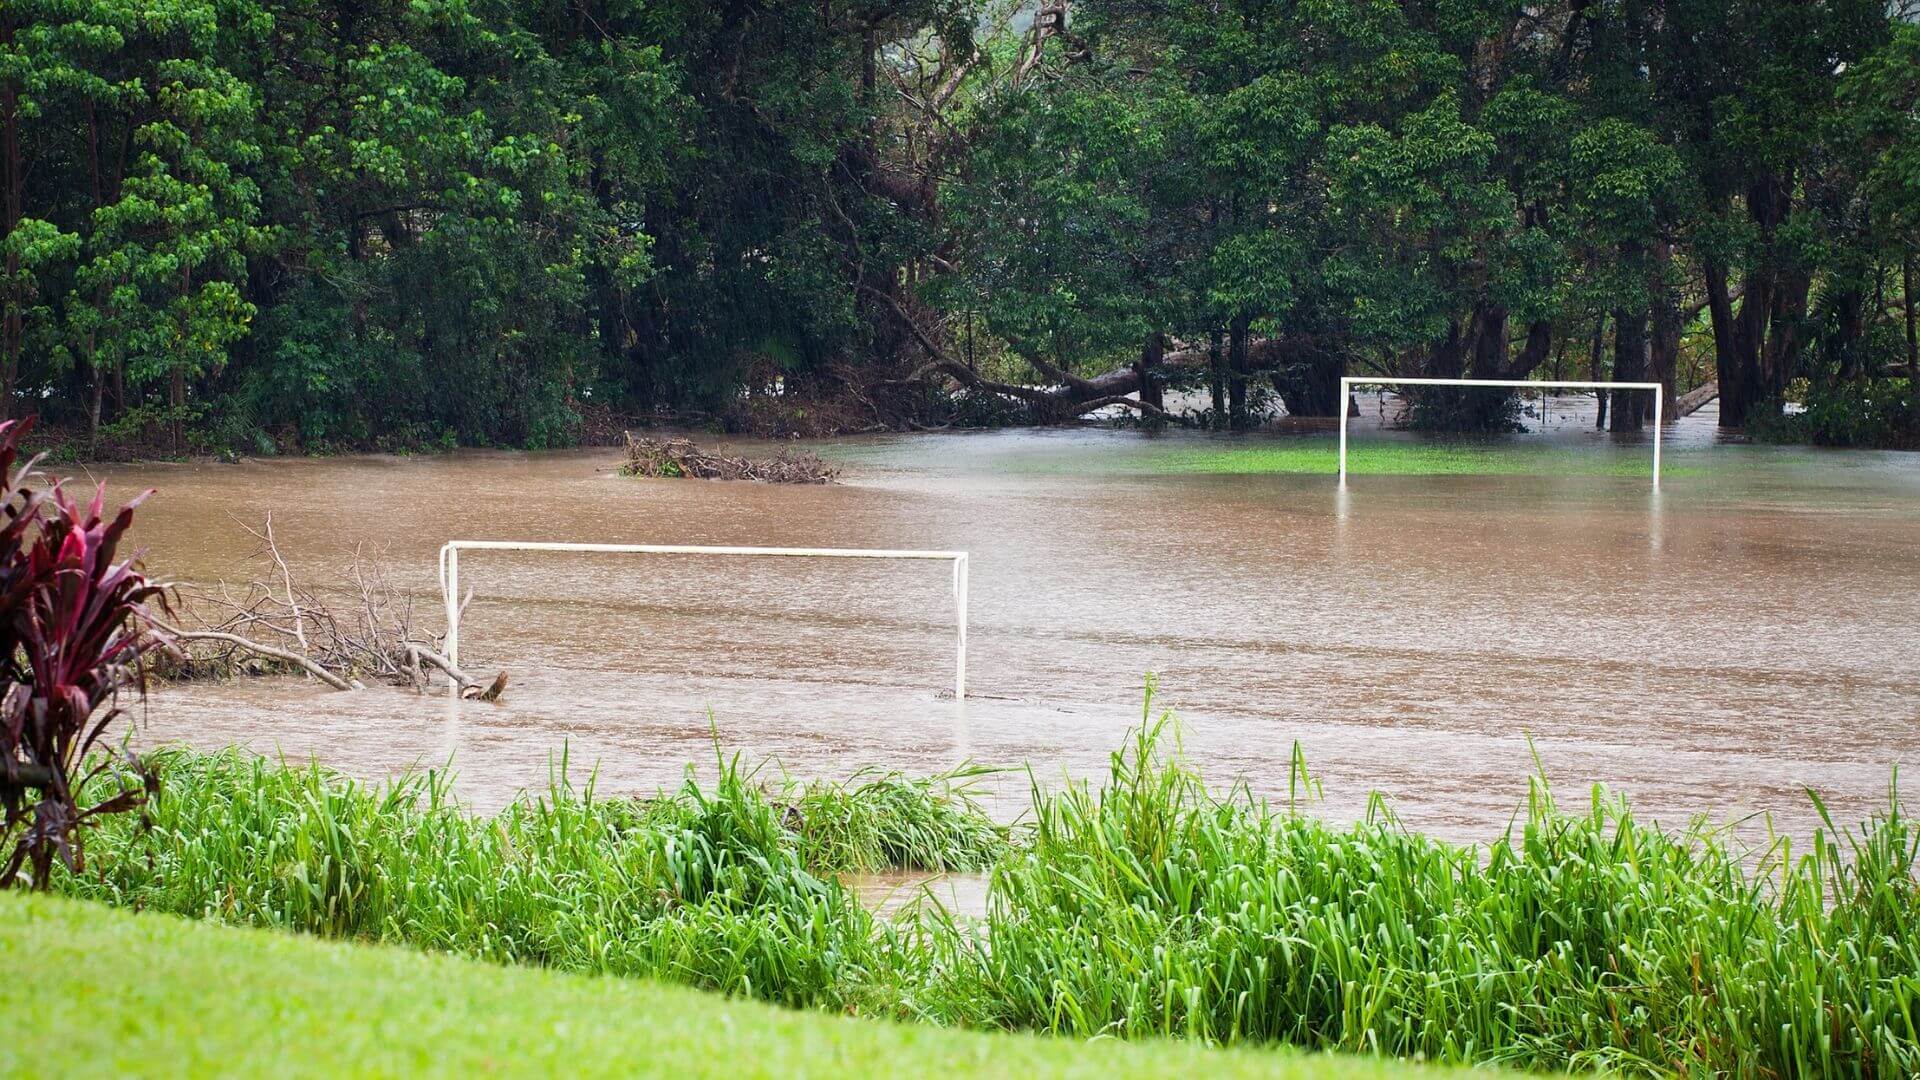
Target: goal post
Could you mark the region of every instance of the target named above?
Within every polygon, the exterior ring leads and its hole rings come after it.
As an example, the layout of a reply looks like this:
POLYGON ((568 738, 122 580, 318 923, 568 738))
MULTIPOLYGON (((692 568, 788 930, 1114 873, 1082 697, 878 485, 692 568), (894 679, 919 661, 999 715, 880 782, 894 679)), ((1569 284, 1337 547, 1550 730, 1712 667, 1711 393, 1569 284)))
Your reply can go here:
POLYGON ((952 563, 952 586, 957 618, 957 641, 954 684, 955 701, 965 699, 967 670, 969 557, 966 551, 873 549, 799 548, 468 540, 455 540, 444 544, 439 553, 439 578, 447 620, 446 650, 449 661, 458 666, 461 605, 459 597, 460 551, 469 550, 670 555, 942 561, 952 563))
POLYGON ((1549 390, 1553 389, 1634 390, 1651 392, 1653 401, 1652 488, 1657 492, 1660 487, 1664 387, 1661 383, 1641 382, 1494 380, 1413 377, 1371 377, 1345 376, 1340 379, 1340 414, 1338 467, 1340 485, 1345 486, 1347 474, 1348 423, 1350 416, 1351 387, 1358 385, 1375 386, 1450 386, 1549 390))

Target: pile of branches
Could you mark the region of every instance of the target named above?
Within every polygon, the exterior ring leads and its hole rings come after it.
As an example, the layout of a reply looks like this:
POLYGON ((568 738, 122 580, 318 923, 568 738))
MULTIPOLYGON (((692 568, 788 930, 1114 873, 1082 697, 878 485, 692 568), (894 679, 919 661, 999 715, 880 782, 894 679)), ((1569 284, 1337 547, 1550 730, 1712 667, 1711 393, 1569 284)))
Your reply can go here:
POLYGON ((416 632, 411 598, 392 587, 384 569, 357 546, 343 586, 329 598, 299 580, 280 550, 269 513, 261 528, 241 524, 259 543, 254 558, 260 572, 244 583, 221 582, 211 587, 177 587, 176 609, 179 625, 160 624, 178 648, 156 662, 155 674, 165 678, 192 679, 257 674, 306 674, 339 690, 361 689, 365 680, 377 680, 425 691, 434 672, 444 675, 468 698, 495 701, 507 685, 504 671, 489 682, 463 671, 441 652, 438 638, 416 632))
POLYGON ((828 483, 838 475, 838 470, 812 452, 783 450, 769 458, 734 457, 705 451, 687 438, 654 439, 635 436, 630 431, 626 435, 627 460, 621 471, 625 476, 743 480, 773 483, 804 484, 828 483))

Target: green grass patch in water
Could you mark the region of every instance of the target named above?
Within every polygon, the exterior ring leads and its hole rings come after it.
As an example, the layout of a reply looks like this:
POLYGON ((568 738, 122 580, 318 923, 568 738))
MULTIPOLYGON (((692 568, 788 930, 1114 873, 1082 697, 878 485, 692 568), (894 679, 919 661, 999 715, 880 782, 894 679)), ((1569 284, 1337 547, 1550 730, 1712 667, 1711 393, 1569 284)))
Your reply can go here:
MULTIPOLYGON (((1351 475, 1462 476, 1541 475, 1650 478, 1651 450, 1629 455, 1605 449, 1528 447, 1466 442, 1425 442, 1349 446, 1348 470, 1351 475)), ((1190 444, 1143 450, 1132 465, 1136 470, 1171 475, 1210 475, 1322 474, 1331 478, 1338 474, 1338 445, 1318 439, 1281 442, 1226 442, 1204 445, 1190 444)), ((1671 458, 1663 462, 1663 478, 1696 475, 1698 466, 1672 464, 1671 458)))

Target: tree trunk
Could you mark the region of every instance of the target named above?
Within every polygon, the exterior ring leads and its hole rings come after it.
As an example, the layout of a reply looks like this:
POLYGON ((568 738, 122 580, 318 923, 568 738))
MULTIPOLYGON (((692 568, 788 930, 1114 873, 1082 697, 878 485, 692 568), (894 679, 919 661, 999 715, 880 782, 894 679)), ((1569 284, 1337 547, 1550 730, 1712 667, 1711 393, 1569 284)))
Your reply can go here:
POLYGON ((1710 257, 1703 263, 1711 323, 1715 341, 1715 380, 1721 391, 1719 426, 1723 428, 1738 428, 1744 425, 1746 412, 1754 397, 1747 387, 1747 372, 1737 344, 1736 319, 1725 265, 1710 257))
MULTIPOLYGON (((1778 344, 1769 350, 1767 335, 1769 324, 1780 325, 1775 311, 1780 282, 1777 236, 1790 211, 1792 194, 1790 178, 1769 174, 1756 177, 1747 193, 1748 212, 1760 232, 1761 248, 1747 274, 1738 312, 1732 313, 1724 266, 1708 261, 1709 299, 1715 322, 1717 375, 1721 391, 1720 427, 1743 428, 1755 410, 1776 399, 1785 382, 1782 371, 1772 363, 1789 359, 1778 344), (1724 319, 1726 334, 1720 331, 1724 319)), ((1789 352, 1797 356, 1797 344, 1789 352)))
POLYGON ((1920 321, 1917 322, 1915 292, 1916 279, 1915 268, 1915 258, 1913 249, 1910 245, 1904 252, 1903 265, 1903 303, 1905 318, 1908 370, 1909 381, 1920 387, 1920 321))
MULTIPOLYGON (((1644 308, 1633 306, 1617 309, 1615 313, 1615 356, 1612 381, 1643 381, 1645 377, 1647 338, 1647 313, 1644 308)), ((1613 432, 1634 432, 1642 429, 1642 399, 1645 395, 1644 391, 1617 389, 1612 392, 1611 421, 1607 429, 1613 432)))
POLYGON ((1507 329, 1508 313, 1504 306, 1487 302, 1477 306, 1471 325, 1473 329, 1471 347, 1473 377, 1497 380, 1507 377, 1509 342, 1507 329))
POLYGON ((1441 378, 1459 378, 1463 375, 1465 361, 1466 343, 1462 328, 1458 320, 1450 320, 1446 337, 1436 344, 1431 351, 1423 373, 1430 377, 1441 378))
POLYGON ((1652 329, 1649 357, 1650 362, 1649 379, 1661 383, 1664 414, 1667 419, 1677 418, 1677 368, 1680 354, 1682 333, 1684 328, 1678 293, 1671 282, 1672 244, 1664 240, 1656 244, 1650 273, 1652 329))
POLYGON ((1163 378, 1158 371, 1165 352, 1165 334, 1156 332, 1148 335, 1138 365, 1140 384, 1138 395, 1140 401, 1157 409, 1164 410, 1163 378))
POLYGON ((169 417, 172 452, 176 455, 180 453, 183 437, 183 424, 185 389, 185 369, 176 365, 172 368, 169 397, 170 401, 169 417))
POLYGON ((1251 428, 1247 389, 1249 320, 1243 316, 1234 318, 1229 327, 1229 424, 1230 430, 1241 431, 1251 428))
POLYGON ((1526 379, 1543 365, 1548 356, 1552 354, 1554 344, 1551 320, 1541 319, 1529 324, 1526 341, 1517 360, 1505 370, 1505 377, 1511 379, 1526 379))
MULTIPOLYGON (((1606 316, 1603 314, 1597 318, 1591 341, 1589 381, 1602 381, 1602 372, 1601 365, 1604 347, 1606 316)), ((1607 395, 1603 392, 1596 392, 1598 411, 1596 422, 1596 429, 1604 429, 1607 424, 1608 406, 1607 395)))
POLYGON ((88 446, 90 456, 97 452, 104 394, 107 375, 96 359, 91 366, 91 397, 88 418, 88 446))
POLYGON ((1344 355, 1336 351, 1315 349, 1303 363, 1292 365, 1286 372, 1275 372, 1271 378, 1274 389, 1280 396, 1289 416, 1300 417, 1338 417, 1341 406, 1339 387, 1341 378, 1345 373, 1344 355))
MULTIPOLYGON (((171 366, 169 414, 172 450, 177 455, 182 449, 186 388, 186 369, 177 359, 171 366)), ((189 296, 191 292, 192 270, 190 266, 181 268, 181 287, 183 296, 189 296)), ((183 324, 180 329, 183 339, 186 332, 183 314, 183 324)))
POLYGON ((1870 299, 1862 288, 1845 287, 1835 290, 1825 302, 1831 313, 1833 329, 1826 351, 1838 359, 1835 370, 1836 382, 1855 381, 1866 374, 1863 340, 1867 318, 1866 307, 1870 299))
POLYGON ((1210 332, 1208 354, 1209 379, 1213 427, 1217 429, 1222 425, 1227 415, 1226 387, 1222 333, 1217 329, 1210 332))
POLYGON ((1796 268, 1782 275, 1768 315, 1768 331, 1762 353, 1765 393, 1763 401, 1775 407, 1783 399, 1788 385, 1799 372, 1806 339, 1807 316, 1813 278, 1808 270, 1796 268))

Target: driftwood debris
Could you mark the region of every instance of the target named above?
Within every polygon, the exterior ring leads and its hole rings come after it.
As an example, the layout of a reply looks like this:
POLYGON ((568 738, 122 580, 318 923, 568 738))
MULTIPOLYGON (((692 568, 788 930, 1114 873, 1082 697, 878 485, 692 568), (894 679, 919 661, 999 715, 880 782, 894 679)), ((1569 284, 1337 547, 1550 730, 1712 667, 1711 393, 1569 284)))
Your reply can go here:
POLYGON ((221 582, 210 588, 179 587, 175 607, 177 624, 153 619, 156 628, 174 640, 170 655, 156 660, 158 676, 185 679, 242 673, 305 674, 337 690, 363 689, 367 679, 426 690, 435 671, 452 683, 466 699, 496 701, 508 683, 505 671, 490 680, 463 670, 440 652, 437 638, 418 634, 412 624, 412 601, 389 584, 384 570, 357 547, 344 586, 324 594, 301 583, 282 554, 269 513, 262 527, 242 526, 260 543, 255 557, 264 572, 243 584, 221 582))
POLYGON ((624 475, 647 477, 680 477, 727 480, 745 480, 769 483, 806 484, 826 483, 837 477, 839 471, 812 452, 783 450, 768 458, 736 457, 708 452, 686 438, 655 439, 639 437, 628 431, 626 435, 627 461, 621 470, 624 475))

